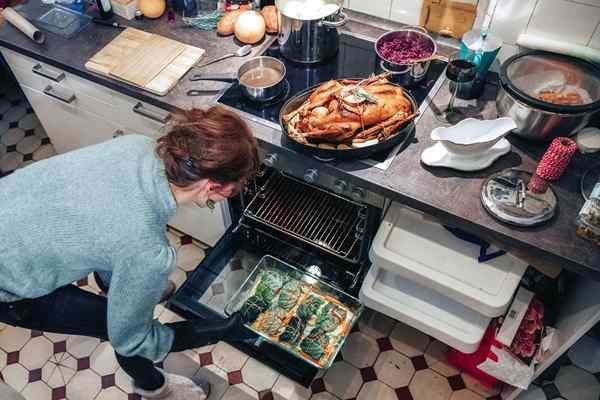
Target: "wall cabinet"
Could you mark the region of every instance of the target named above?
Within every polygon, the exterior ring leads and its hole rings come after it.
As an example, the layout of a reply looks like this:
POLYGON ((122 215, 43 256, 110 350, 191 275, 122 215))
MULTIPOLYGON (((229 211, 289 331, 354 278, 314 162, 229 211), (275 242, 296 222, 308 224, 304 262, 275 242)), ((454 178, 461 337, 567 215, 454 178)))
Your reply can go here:
MULTIPOLYGON (((125 134, 141 134, 156 139, 164 133, 166 124, 171 116, 169 112, 138 100, 52 66, 38 61, 8 49, 0 47, 1 52, 17 79, 22 89, 58 153, 62 153, 106 141, 125 134)), ((194 205, 178 208, 177 215, 168 223, 173 227, 209 245, 214 245, 226 230, 229 221, 227 205, 223 204, 213 210, 200 208, 194 205)))

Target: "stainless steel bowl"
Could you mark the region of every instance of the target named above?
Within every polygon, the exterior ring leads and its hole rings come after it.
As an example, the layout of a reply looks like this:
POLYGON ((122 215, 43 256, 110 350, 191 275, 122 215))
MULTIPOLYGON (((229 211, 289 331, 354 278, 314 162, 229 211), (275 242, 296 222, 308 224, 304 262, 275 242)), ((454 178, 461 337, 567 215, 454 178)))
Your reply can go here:
POLYGON ((382 56, 379 50, 381 43, 397 38, 401 38, 430 43, 433 47, 432 57, 437 54, 437 43, 428 33, 426 29, 418 26, 410 26, 400 30, 387 32, 379 37, 375 43, 375 50, 378 57, 379 67, 381 71, 390 73, 392 81, 403 86, 410 86, 418 83, 426 77, 431 61, 423 61, 404 64, 399 64, 391 61, 382 56))
POLYGON ((508 93, 504 88, 500 87, 496 101, 498 116, 509 117, 516 121, 517 127, 513 132, 522 137, 538 141, 549 141, 561 136, 571 136, 575 134, 589 123, 592 113, 587 112, 579 114, 561 114, 540 110, 517 100, 508 93))
POLYGON ((540 141, 549 141, 560 136, 571 136, 587 125, 592 115, 600 109, 600 67, 586 61, 568 56, 539 51, 532 51, 515 55, 506 60, 502 65, 500 73, 500 88, 496 99, 498 115, 512 118, 518 126, 514 133, 525 138, 540 141), (565 101, 566 94, 579 96, 577 102, 565 101), (556 101, 550 103, 542 94, 552 94, 556 101))

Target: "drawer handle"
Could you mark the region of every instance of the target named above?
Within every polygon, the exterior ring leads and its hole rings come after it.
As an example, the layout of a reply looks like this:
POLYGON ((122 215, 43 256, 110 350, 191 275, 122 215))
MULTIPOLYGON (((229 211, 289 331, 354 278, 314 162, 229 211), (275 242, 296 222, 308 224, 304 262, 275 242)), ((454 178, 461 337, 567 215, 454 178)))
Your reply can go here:
POLYGON ((115 138, 117 138, 125 135, 124 131, 120 129, 119 129, 114 132, 112 137, 115 138))
POLYGON ((65 78, 65 74, 62 72, 55 72, 47 70, 44 70, 43 66, 41 64, 37 64, 32 68, 32 72, 39 75, 52 80, 56 82, 60 82, 61 81, 65 78))
POLYGON ((134 112, 155 121, 164 124, 171 118, 171 114, 169 112, 153 111, 146 109, 142 103, 138 102, 133 108, 133 112, 134 112))
POLYGON ((67 104, 71 104, 75 99, 76 98, 75 94, 72 94, 68 96, 64 96, 54 91, 53 87, 49 85, 43 90, 43 93, 51 97, 63 102, 67 104))

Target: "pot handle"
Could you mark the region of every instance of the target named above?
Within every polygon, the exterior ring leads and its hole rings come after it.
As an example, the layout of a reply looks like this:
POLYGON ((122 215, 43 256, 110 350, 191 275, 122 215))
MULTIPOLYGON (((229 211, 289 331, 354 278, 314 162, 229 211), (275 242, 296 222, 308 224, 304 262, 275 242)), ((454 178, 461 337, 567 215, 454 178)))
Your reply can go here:
POLYGON ((231 83, 237 82, 237 77, 230 74, 217 74, 209 75, 195 74, 188 79, 191 81, 220 81, 224 82, 231 83))
POLYGON ((337 16, 336 21, 329 21, 324 19, 321 21, 323 25, 328 27, 335 28, 341 27, 345 25, 347 21, 347 15, 343 12, 341 11, 337 13, 337 16))

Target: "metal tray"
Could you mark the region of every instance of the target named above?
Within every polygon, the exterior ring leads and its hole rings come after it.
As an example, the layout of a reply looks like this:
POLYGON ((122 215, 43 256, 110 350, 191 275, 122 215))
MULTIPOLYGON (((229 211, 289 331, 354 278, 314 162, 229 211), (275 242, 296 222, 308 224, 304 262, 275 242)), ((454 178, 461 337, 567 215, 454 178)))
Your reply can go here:
MULTIPOLYGON (((245 324, 246 327, 264 339, 291 354, 320 369, 326 369, 330 367, 336 358, 353 326, 362 314, 364 307, 358 299, 343 292, 324 282, 317 277, 271 256, 267 255, 263 257, 226 306, 225 313, 230 315, 239 310, 249 297, 253 295, 260 280, 263 272, 271 270, 284 274, 305 284, 310 288, 310 292, 320 296, 326 296, 334 299, 349 312, 347 319, 341 330, 334 335, 335 339, 328 356, 317 361, 301 351, 298 345, 294 346, 276 339, 279 335, 272 337, 256 328, 254 324, 245 324)), ((295 314, 296 305, 292 310, 295 314)), ((303 336, 310 331, 307 329, 303 336)))

